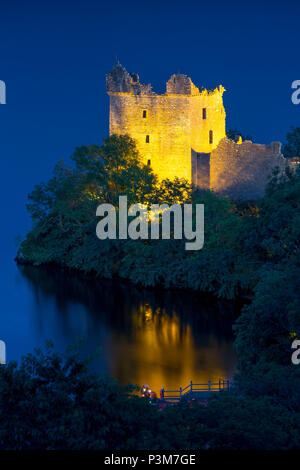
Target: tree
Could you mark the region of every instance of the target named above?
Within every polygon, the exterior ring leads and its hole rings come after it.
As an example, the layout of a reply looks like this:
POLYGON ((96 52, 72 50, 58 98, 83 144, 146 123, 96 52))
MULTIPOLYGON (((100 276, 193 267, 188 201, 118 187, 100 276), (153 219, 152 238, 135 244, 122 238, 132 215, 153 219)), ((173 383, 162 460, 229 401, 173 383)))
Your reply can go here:
POLYGON ((0 429, 0 448, 17 450, 22 449, 84 449, 123 448, 128 433, 131 437, 143 427, 143 420, 151 410, 147 403, 130 394, 135 387, 122 387, 113 379, 96 375, 89 372, 89 360, 81 359, 78 350, 70 348, 64 355, 54 352, 53 345, 49 344, 45 351, 39 350, 22 358, 20 366, 13 362, 5 367, 0 366, 0 410, 2 418, 0 429))
POLYGON ((292 125, 290 132, 288 132, 286 138, 286 142, 283 149, 283 153, 285 157, 290 158, 296 157, 300 158, 300 127, 293 127, 292 125))
POLYGON ((239 373, 237 377, 240 389, 253 396, 261 395, 270 397, 290 409, 299 411, 300 369, 291 363, 291 344, 294 339, 300 338, 300 282, 300 216, 299 212, 300 202, 300 169, 294 172, 288 171, 283 175, 277 174, 269 184, 264 198, 258 202, 257 217, 247 218, 240 235, 241 249, 250 253, 251 260, 256 258, 257 268, 257 281, 253 288, 251 303, 243 308, 242 313, 234 327, 237 334, 236 345, 239 361, 239 373))
POLYGON ((89 369, 90 360, 81 358, 78 348, 69 348, 65 354, 54 352, 53 345, 48 344, 45 350, 38 350, 23 357, 19 366, 15 361, 0 367, 0 450, 126 450, 239 449, 291 449, 299 447, 299 413, 291 413, 283 406, 274 404, 267 398, 240 397, 223 393, 210 399, 205 407, 195 402, 192 407, 187 403, 168 407, 161 411, 146 400, 131 393, 138 388, 132 386, 122 387, 111 377, 91 373, 89 369))
POLYGON ((253 140, 253 138, 249 135, 243 134, 240 130, 236 129, 232 128, 234 129, 229 129, 226 133, 227 138, 232 139, 230 140, 235 140, 236 135, 237 136, 241 136, 243 141, 246 140, 254 141, 253 140))
POLYGON ((147 165, 143 164, 142 159, 136 147, 135 141, 127 135, 112 135, 104 139, 101 149, 101 156, 103 160, 106 175, 106 179, 108 186, 108 193, 110 201, 117 204, 119 195, 127 194, 128 202, 146 202, 157 183, 157 178, 154 174, 152 169, 147 165))

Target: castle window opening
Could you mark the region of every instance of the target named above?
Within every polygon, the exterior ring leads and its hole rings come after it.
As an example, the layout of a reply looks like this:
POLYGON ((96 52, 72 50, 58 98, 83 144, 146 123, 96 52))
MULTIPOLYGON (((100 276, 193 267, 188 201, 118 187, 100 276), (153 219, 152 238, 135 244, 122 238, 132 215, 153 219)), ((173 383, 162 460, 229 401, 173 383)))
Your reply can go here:
POLYGON ((209 144, 212 144, 213 142, 213 132, 211 129, 209 132, 209 144))
POLYGON ((143 110, 143 118, 146 118, 147 116, 147 111, 145 110, 143 110))
POLYGON ((148 159, 147 164, 149 166, 151 166, 151 161, 152 160, 148 159))
POLYGON ((207 110, 208 109, 204 108, 202 110, 202 118, 204 121, 207 117, 207 110))
POLYGON ((146 135, 146 143, 149 143, 150 141, 150 136, 148 135, 146 135))

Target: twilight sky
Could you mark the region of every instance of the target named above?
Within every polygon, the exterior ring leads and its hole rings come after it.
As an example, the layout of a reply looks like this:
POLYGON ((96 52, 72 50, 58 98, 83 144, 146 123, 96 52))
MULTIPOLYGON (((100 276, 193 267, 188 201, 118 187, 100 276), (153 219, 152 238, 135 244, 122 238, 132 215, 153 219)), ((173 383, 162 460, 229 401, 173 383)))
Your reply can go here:
POLYGON ((283 139, 291 125, 300 126, 300 107, 291 103, 291 82, 300 78, 299 61, 300 25, 300 2, 295 0, 275 1, 186 1, 118 1, 74 0, 30 1, 0 0, 0 79, 7 83, 7 105, 0 105, 0 136, 2 216, 10 240, 16 235, 23 234, 29 224, 25 209, 26 196, 34 184, 48 179, 55 163, 61 158, 67 159, 77 145, 100 142, 108 132, 108 98, 105 92, 105 75, 112 67, 117 57, 129 72, 139 73, 142 82, 151 82, 155 92, 164 92, 166 82, 171 74, 179 72, 189 75, 197 86, 213 87, 221 83, 227 89, 224 100, 227 117, 227 128, 236 127, 252 136, 256 142, 267 143, 283 139))

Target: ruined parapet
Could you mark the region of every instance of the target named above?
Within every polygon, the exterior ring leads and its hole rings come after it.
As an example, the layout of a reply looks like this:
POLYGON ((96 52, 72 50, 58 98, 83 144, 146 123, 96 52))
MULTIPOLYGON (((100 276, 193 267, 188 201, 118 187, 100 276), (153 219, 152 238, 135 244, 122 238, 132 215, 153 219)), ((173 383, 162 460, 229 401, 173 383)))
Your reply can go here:
POLYGON ((118 62, 114 66, 110 73, 107 74, 106 79, 106 89, 107 93, 132 93, 136 95, 143 94, 154 94, 152 90, 151 84, 144 84, 140 83, 138 74, 132 74, 128 73, 126 69, 118 62))
POLYGON ((190 95, 199 94, 199 90, 193 83, 191 79, 191 78, 186 75, 180 74, 175 74, 170 77, 170 78, 166 84, 166 90, 167 94, 183 94, 190 95))
POLYGON ((182 74, 173 74, 167 82, 166 85, 166 94, 169 95, 175 94, 179 95, 200 96, 205 97, 215 95, 219 95, 221 99, 225 90, 224 86, 220 85, 213 89, 209 90, 203 87, 198 87, 192 82, 191 78, 186 75, 182 74))
POLYGON ((266 186, 275 168, 278 167, 282 173, 287 165, 287 161, 281 153, 281 142, 273 142, 268 145, 255 144, 250 141, 245 141, 241 143, 237 143, 227 138, 223 138, 220 142, 216 149, 211 152, 210 161, 210 188, 233 199, 247 200, 261 198, 264 194, 266 186))

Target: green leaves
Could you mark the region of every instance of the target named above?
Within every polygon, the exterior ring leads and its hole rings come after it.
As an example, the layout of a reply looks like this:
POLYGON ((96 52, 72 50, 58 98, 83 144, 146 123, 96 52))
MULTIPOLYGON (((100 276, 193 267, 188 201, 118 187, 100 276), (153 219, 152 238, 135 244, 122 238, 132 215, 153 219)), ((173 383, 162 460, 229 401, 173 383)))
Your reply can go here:
MULTIPOLYGON (((209 191, 191 191, 191 186, 184 180, 158 182, 151 169, 142 163, 133 140, 126 136, 110 136, 101 147, 90 145, 77 148, 72 156, 74 167, 67 168, 60 162, 55 168, 53 177, 48 183, 37 185, 29 196, 28 208, 35 224, 20 247, 19 254, 24 260, 38 265, 48 263, 66 266, 107 278, 119 276, 143 285, 186 288, 210 292, 218 296, 232 299, 242 295, 251 296, 251 302, 244 308, 235 326, 239 368, 236 383, 243 397, 222 397, 209 403, 208 407, 169 409, 160 414, 136 397, 130 397, 111 379, 91 379, 84 364, 76 359, 64 359, 50 353, 26 357, 18 370, 15 363, 0 369, 0 411, 3 417, 0 438, 0 448, 107 448, 111 449, 254 448, 292 448, 299 445, 300 400, 300 369, 291 364, 291 342, 294 337, 300 338, 300 171, 287 171, 285 175, 274 174, 264 198, 258 201, 238 204, 209 191), (97 205, 102 202, 118 203, 118 196, 127 194, 129 203, 197 203, 205 205, 205 237, 203 249, 196 252, 184 250, 184 240, 99 240, 95 235, 97 205), (140 426, 146 419, 150 426, 140 426)), ((297 148, 297 129, 290 140, 297 148)))

